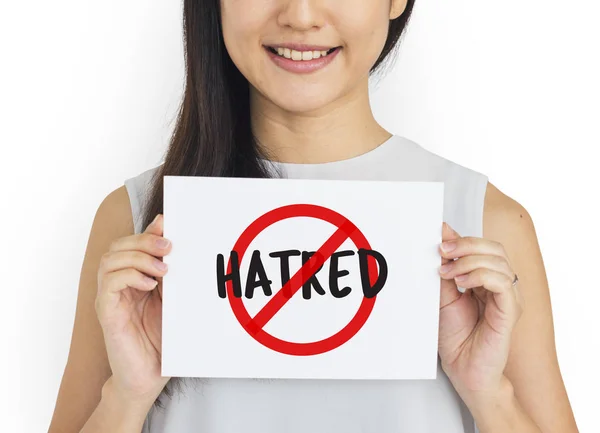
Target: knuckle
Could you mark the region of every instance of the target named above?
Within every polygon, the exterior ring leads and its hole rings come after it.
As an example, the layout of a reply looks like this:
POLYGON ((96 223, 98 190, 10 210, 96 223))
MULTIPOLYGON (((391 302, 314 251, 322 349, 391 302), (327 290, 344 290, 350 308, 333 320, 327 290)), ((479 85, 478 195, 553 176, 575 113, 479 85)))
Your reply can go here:
POLYGON ((111 253, 109 252, 105 252, 101 257, 99 263, 98 270, 99 274, 105 273, 104 272, 106 268, 106 265, 110 258, 111 253))
POLYGON ((454 261, 454 271, 458 274, 463 274, 469 271, 473 271, 474 272, 481 267, 481 258, 471 255, 463 256, 459 258, 454 261))
POLYGON ((473 272, 474 276, 473 281, 473 283, 477 283, 477 284, 482 286, 487 287, 491 286, 494 282, 493 280, 493 276, 489 269, 488 269, 481 268, 473 272))
POLYGON ((132 262, 137 264, 142 263, 147 255, 147 254, 139 250, 134 250, 129 253, 131 258, 132 262))
POLYGON ((484 285, 488 283, 492 280, 492 276, 490 271, 487 269, 483 268, 479 268, 474 272, 473 273, 475 277, 475 281, 484 285))
POLYGON ((138 281, 140 278, 140 272, 133 268, 127 268, 124 272, 124 276, 127 281, 126 280, 125 285, 128 282, 138 281))
POLYGON ((116 251, 118 246, 119 240, 120 239, 114 239, 110 242, 109 247, 109 252, 116 251))
POLYGON ((112 278, 110 273, 106 273, 99 277, 98 280, 97 297, 101 297, 102 293, 106 291, 111 282, 112 278))
POLYGON ((158 236, 154 234, 150 233, 144 233, 143 235, 144 237, 143 241, 145 245, 151 249, 154 249, 155 240, 156 240, 158 236))
POLYGON ((146 233, 140 245, 140 246, 139 250, 144 251, 153 252, 157 251, 156 240, 160 237, 154 234, 146 233))
POLYGON ((506 257, 507 255, 504 245, 501 243, 496 241, 495 244, 496 244, 496 248, 500 254, 506 257))
POLYGON ((479 239, 477 238, 471 237, 467 237, 463 239, 465 240, 464 244, 464 248, 465 248, 470 251, 474 250, 478 247, 479 239))
POLYGON ((486 268, 481 268, 481 267, 476 269, 470 274, 472 275, 479 279, 487 278, 487 277, 489 274, 489 270, 486 268))
POLYGON ((94 303, 94 307, 98 318, 100 318, 102 314, 103 301, 101 296, 98 294, 95 299, 94 303))
POLYGON ((492 256, 492 260, 493 260, 496 266, 495 266, 498 271, 510 271, 510 267, 505 257, 499 256, 492 256))
POLYGON ((158 260, 152 255, 147 253, 141 252, 137 252, 135 259, 138 264, 139 268, 147 272, 156 271, 156 269, 153 263, 154 260, 158 260))

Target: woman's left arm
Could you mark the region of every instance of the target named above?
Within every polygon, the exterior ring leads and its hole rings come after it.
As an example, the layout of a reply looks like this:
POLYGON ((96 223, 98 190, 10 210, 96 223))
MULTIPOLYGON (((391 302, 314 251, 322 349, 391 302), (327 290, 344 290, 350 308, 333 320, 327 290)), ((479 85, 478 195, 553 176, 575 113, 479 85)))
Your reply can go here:
POLYGON ((517 202, 504 194, 492 184, 488 183, 485 200, 483 224, 483 237, 502 244, 519 279, 519 291, 522 297, 522 313, 512 332, 509 355, 505 371, 505 375, 514 391, 515 401, 511 403, 511 399, 503 399, 500 404, 509 408, 515 404, 523 409, 539 427, 543 433, 574 433, 578 431, 562 378, 557 358, 550 295, 543 260, 533 222, 526 209, 517 202))

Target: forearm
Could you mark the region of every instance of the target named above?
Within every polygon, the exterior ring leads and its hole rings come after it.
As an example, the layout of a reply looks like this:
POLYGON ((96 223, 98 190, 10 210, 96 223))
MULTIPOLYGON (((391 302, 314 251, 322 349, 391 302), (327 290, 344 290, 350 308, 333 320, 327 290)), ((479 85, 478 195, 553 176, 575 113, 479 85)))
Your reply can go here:
POLYGON ((102 396, 100 402, 80 432, 81 433, 141 433, 144 421, 147 414, 152 405, 153 401, 143 402, 133 402, 123 397, 114 388, 110 377, 102 389, 102 396))
POLYGON ((469 394, 461 396, 469 408, 481 433, 508 433, 512 432, 525 433, 543 433, 521 406, 516 397, 512 385, 507 378, 501 388, 496 392, 492 394, 469 394))

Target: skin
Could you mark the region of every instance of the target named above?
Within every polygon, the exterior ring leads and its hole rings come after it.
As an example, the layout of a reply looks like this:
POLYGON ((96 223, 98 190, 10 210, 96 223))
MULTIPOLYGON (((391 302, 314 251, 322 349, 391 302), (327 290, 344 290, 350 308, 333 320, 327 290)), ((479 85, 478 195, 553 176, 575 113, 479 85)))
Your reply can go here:
POLYGON ((327 162, 355 156, 376 147, 391 135, 374 120, 368 99, 368 73, 384 46, 388 21, 403 13, 406 1, 372 0, 312 0, 308 1, 252 0, 252 8, 244 0, 221 0, 224 42, 232 60, 249 82, 252 125, 257 140, 273 159, 285 162, 327 162), (290 42, 343 47, 336 59, 326 68, 307 75, 289 73, 275 65, 264 52, 263 44, 273 44, 290 42))
MULTIPOLYGON (((453 262, 453 269, 440 275, 440 356, 445 373, 471 411, 482 433, 503 432, 573 433, 577 431, 557 361, 548 283, 532 219, 525 208, 488 182, 484 205, 483 238, 463 237, 444 224, 441 239, 458 243, 452 253, 439 249, 441 264, 453 262), (468 277, 459 286, 468 288, 464 295, 458 291, 454 278, 461 274, 468 277), (520 277, 516 288, 511 285, 515 272, 520 277)), ((383 47, 388 20, 398 17, 405 9, 405 0, 222 0, 224 41, 231 58, 250 83, 252 127, 259 143, 272 159, 285 162, 318 163, 350 158, 372 150, 391 136, 373 117, 368 96, 368 72, 383 47), (337 58, 327 68, 303 77, 283 70, 274 65, 263 50, 262 44, 293 42, 343 47, 337 58)), ((142 233, 134 235, 130 203, 124 186, 107 195, 95 217, 83 264, 71 347, 49 432, 69 432, 140 431, 146 413, 168 379, 160 376, 162 278, 169 270, 160 270, 152 264, 170 252, 172 247, 160 248, 155 242, 163 237, 162 215, 142 233), (144 284, 145 275, 157 278, 157 285, 144 284)))

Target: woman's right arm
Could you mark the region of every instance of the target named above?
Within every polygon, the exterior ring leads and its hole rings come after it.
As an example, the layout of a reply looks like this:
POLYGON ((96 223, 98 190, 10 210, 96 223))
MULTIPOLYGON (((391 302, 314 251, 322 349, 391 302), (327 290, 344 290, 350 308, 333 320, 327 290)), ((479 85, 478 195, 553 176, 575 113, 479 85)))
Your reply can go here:
POLYGON ((127 398, 116 390, 111 376, 102 387, 101 399, 99 403, 81 431, 79 433, 126 433, 141 432, 146 415, 153 403, 153 399, 143 400, 136 403, 127 398))
POLYGON ((127 190, 123 186, 108 195, 99 207, 94 220, 82 266, 70 349, 48 433, 108 432, 139 433, 148 410, 168 380, 160 376, 160 337, 162 305, 161 280, 166 271, 158 271, 154 264, 170 247, 162 251, 154 242, 162 236, 162 222, 148 226, 144 233, 135 235, 127 190), (158 277, 158 288, 144 281, 146 275, 158 277))

